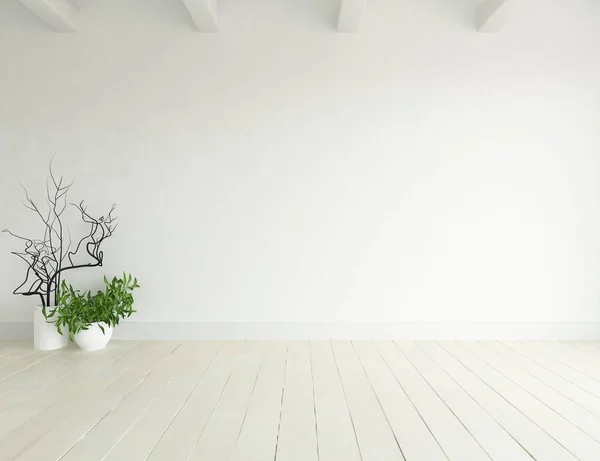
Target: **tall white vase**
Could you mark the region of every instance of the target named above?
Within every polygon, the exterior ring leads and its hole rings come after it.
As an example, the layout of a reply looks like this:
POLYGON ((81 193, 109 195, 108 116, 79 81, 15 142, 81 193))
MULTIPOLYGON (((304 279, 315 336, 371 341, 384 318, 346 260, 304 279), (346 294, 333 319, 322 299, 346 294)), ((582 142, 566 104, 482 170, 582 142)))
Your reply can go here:
MULTIPOLYGON (((37 350, 43 350, 43 351, 60 349, 66 347, 68 344, 68 331, 63 330, 63 335, 59 334, 54 324, 47 321, 43 314, 41 305, 34 308, 34 348, 37 350)), ((51 308, 47 308, 48 312, 51 308)))

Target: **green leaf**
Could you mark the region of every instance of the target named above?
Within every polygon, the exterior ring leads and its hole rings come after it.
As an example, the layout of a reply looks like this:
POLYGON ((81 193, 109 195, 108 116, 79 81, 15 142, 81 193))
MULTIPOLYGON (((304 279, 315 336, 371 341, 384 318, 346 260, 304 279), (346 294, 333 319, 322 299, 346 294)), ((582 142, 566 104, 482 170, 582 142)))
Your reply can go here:
MULTIPOLYGON (((58 306, 47 314, 56 316, 54 322, 59 332, 64 331, 65 327, 69 329, 69 339, 74 340, 74 335, 83 330, 87 330, 92 323, 104 323, 109 326, 115 326, 119 324, 121 319, 130 317, 136 311, 133 307, 134 298, 131 292, 139 287, 137 279, 130 274, 123 273, 122 279, 114 276, 110 282, 105 275, 103 278, 105 285, 104 291, 97 291, 95 295, 88 291, 82 292, 73 288, 63 280, 61 285, 61 289, 58 298, 58 306)), ((105 327, 101 327, 103 333, 105 333, 105 327)))

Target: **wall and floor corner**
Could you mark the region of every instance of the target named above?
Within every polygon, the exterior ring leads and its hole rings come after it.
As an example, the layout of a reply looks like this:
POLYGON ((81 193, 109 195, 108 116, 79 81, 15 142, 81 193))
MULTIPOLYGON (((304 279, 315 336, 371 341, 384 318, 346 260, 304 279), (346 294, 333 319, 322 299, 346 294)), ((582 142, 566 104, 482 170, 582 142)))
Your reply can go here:
MULTIPOLYGON (((197 34, 182 4, 168 0, 80 1, 81 27, 77 34, 53 34, 17 1, 0 4, 0 226, 30 233, 36 221, 20 204, 19 180, 37 197, 43 197, 47 163, 53 154, 56 171, 76 181, 72 192, 99 212, 116 202, 121 223, 116 235, 105 247, 105 267, 80 273, 70 281, 93 288, 103 273, 133 272, 141 281, 135 321, 122 327, 121 337, 375 337, 600 338, 600 5, 584 0, 535 1, 501 34, 475 34, 472 23, 472 2, 370 0, 358 34, 336 34, 332 25, 338 2, 257 0, 220 2, 220 34, 197 34)), ((16 243, 3 235, 0 239, 0 333, 3 338, 28 335, 32 300, 11 295, 25 268, 9 254, 16 243)))

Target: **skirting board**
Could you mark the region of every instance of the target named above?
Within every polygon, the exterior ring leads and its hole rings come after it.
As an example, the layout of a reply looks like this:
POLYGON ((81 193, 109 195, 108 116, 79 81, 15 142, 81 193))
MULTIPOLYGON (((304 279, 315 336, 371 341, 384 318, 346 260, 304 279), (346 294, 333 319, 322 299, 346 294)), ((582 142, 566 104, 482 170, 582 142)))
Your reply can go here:
MULTIPOLYGON (((465 340, 487 339, 508 340, 600 340, 600 323, 571 322, 567 323, 551 322, 482 323, 420 322, 411 323, 315 322, 195 322, 166 322, 162 323, 146 322, 125 322, 115 329, 113 338, 121 340, 238 340, 242 339, 257 340, 364 339, 465 340)), ((0 323, 0 340, 20 340, 32 338, 32 323, 0 323)))

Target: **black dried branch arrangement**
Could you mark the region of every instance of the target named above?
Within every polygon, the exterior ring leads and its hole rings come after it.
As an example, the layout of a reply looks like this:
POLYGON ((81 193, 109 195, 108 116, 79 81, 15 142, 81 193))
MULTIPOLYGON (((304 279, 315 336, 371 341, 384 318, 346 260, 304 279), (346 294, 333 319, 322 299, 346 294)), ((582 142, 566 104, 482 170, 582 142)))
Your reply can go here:
POLYGON ((63 274, 68 271, 80 268, 102 266, 103 260, 102 243, 112 235, 117 227, 117 218, 113 216, 114 204, 107 216, 95 218, 90 215, 84 202, 70 204, 78 209, 82 219, 89 227, 89 231, 74 247, 69 228, 64 226, 63 215, 69 204, 68 193, 74 182, 65 183, 62 177, 56 178, 52 169, 52 162, 50 162, 50 172, 46 184, 46 196, 48 211, 43 214, 38 206, 30 197, 26 189, 21 185, 25 194, 24 206, 35 213, 44 222, 44 233, 41 239, 26 238, 5 228, 4 232, 23 242, 24 250, 11 252, 28 264, 25 280, 14 290, 13 294, 28 296, 39 296, 45 317, 47 307, 55 305, 63 274), (85 262, 75 262, 74 257, 85 254, 85 262))

